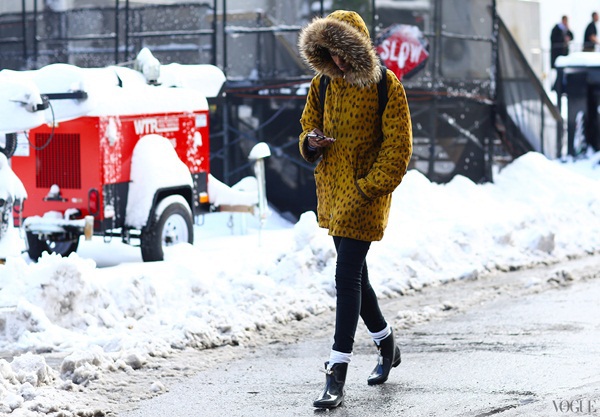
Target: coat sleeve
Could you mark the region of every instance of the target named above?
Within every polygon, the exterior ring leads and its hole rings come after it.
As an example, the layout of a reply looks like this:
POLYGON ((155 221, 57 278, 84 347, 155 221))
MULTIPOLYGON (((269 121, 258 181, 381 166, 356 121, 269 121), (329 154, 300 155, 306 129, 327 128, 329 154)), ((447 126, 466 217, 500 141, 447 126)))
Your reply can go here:
POLYGON ((400 183, 407 170, 412 153, 412 126, 410 113, 404 88, 395 75, 389 69, 387 73, 388 83, 388 102, 382 118, 382 127, 383 139, 381 148, 375 161, 368 173, 365 177, 358 179, 357 185, 362 193, 369 199, 374 199, 392 193, 400 183))
POLYGON ((299 137, 299 147, 302 157, 307 161, 312 163, 317 161, 322 152, 320 148, 315 151, 310 151, 308 148, 307 134, 316 128, 322 131, 323 129, 323 116, 320 102, 319 93, 320 77, 318 76, 312 79, 305 106, 300 120, 302 128, 302 132, 299 137))

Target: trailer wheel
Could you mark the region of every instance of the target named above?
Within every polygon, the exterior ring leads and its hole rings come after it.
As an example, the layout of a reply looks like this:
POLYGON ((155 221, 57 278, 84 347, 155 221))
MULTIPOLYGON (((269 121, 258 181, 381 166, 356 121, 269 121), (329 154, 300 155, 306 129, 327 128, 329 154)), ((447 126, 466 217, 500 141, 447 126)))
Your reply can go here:
POLYGON ((16 150, 17 146, 17 136, 15 133, 5 134, 5 144, 4 146, 0 146, 0 152, 4 154, 7 158, 11 158, 14 154, 16 150))
POLYGON ((193 221, 191 211, 187 202, 182 196, 169 196, 158 205, 154 221, 144 228, 141 237, 141 250, 143 262, 160 261, 164 260, 164 247, 173 246, 180 243, 188 243, 193 244, 193 221))
POLYGON ((30 232, 26 232, 26 236, 29 256, 34 262, 37 262, 44 252, 55 253, 65 257, 76 251, 79 243, 79 236, 75 238, 67 240, 54 240, 48 237, 41 236, 41 237, 34 233, 30 232))

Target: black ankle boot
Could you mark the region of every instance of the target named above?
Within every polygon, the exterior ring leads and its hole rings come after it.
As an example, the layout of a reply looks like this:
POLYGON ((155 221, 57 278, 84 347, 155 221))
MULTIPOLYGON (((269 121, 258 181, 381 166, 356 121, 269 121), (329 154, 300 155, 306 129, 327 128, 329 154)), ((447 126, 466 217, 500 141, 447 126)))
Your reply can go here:
POLYGON ((325 363, 326 373, 326 381, 324 389, 320 397, 313 402, 313 406, 319 408, 333 408, 337 407, 342 403, 344 395, 344 388, 348 365, 347 363, 336 363, 332 365, 331 369, 328 369, 328 362, 325 363))
POLYGON ((381 384, 387 381, 391 368, 396 367, 401 363, 401 355, 399 347, 396 345, 393 330, 386 338, 381 341, 379 346, 377 346, 378 352, 378 362, 368 379, 368 384, 371 385, 381 384))

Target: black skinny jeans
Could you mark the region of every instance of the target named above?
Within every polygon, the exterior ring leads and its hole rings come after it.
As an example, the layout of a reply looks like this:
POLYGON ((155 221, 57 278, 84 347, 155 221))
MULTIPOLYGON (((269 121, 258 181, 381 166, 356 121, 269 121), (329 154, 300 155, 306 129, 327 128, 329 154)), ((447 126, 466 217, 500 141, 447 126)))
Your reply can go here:
POLYGON ((369 281, 366 258, 371 242, 362 241, 353 239, 334 236, 333 238, 337 253, 337 261, 335 283, 336 281, 336 324, 334 338, 333 350, 345 353, 352 353, 354 338, 358 322, 359 315, 370 332, 375 333, 383 330, 387 325, 379 307, 377 297, 369 281))

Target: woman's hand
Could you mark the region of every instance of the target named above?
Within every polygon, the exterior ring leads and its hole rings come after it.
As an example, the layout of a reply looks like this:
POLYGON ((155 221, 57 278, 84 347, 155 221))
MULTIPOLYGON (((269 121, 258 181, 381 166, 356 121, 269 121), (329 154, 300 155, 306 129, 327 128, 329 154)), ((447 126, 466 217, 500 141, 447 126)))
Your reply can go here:
POLYGON ((308 143, 309 147, 314 149, 319 148, 324 148, 329 146, 335 142, 335 139, 330 137, 326 137, 321 130, 315 128, 311 132, 307 134, 308 143))

